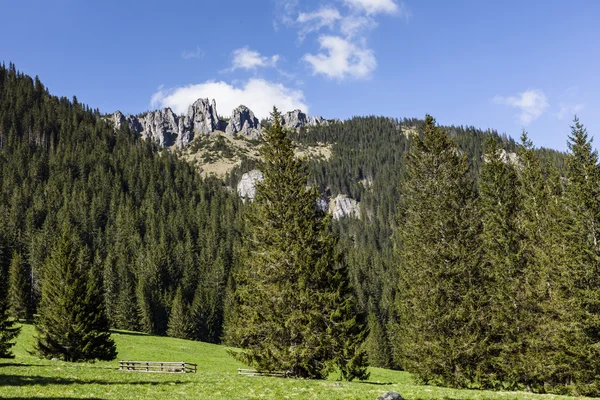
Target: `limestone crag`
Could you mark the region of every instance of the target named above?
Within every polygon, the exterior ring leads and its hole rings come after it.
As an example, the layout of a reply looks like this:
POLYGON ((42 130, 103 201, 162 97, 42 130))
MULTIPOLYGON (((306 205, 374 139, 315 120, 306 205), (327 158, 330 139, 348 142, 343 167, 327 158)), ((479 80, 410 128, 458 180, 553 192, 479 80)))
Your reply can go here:
MULTIPOLYGON (((164 109, 147 113, 140 117, 138 117, 138 121, 142 128, 141 132, 136 132, 144 138, 147 138, 163 147, 168 147, 173 145, 179 133, 179 123, 178 118, 169 107, 164 109)), ((134 130, 135 123, 129 126, 134 130)))
POLYGON ((248 172, 243 174, 237 186, 237 192, 239 196, 244 200, 242 201, 248 200, 251 202, 255 199, 256 191, 255 185, 257 181, 263 181, 264 177, 263 173, 259 170, 252 170, 248 172))
POLYGON ((163 147, 169 147, 175 144, 177 147, 182 148, 192 141, 195 135, 207 135, 222 128, 217 115, 216 104, 213 99, 211 103, 208 99, 199 99, 189 106, 187 115, 183 116, 178 116, 169 108, 149 112, 136 116, 130 115, 124 116, 119 110, 110 116, 110 120, 114 123, 116 129, 120 129, 123 124, 127 123, 132 131, 144 138, 147 138, 163 147))
POLYGON ((187 116, 183 119, 183 123, 180 122, 180 134, 177 139, 177 146, 181 148, 187 145, 193 139, 195 135, 208 135, 214 131, 223 129, 223 128, 217 114, 216 103, 214 99, 210 103, 208 98, 200 98, 188 107, 188 111, 187 116))
MULTIPOLYGON (((346 195, 340 194, 330 200, 324 193, 316 201, 315 207, 323 211, 327 211, 332 214, 334 219, 339 219, 349 217, 360 218, 360 210, 359 203, 346 195)), ((264 179, 264 174, 259 170, 252 170, 243 174, 237 186, 237 193, 244 201, 248 200, 252 202, 256 195, 256 182, 262 182, 264 179)))
POLYGON ((332 215, 335 220, 340 219, 346 217, 360 218, 360 209, 359 204, 356 200, 349 197, 347 195, 339 194, 334 198, 330 200, 329 205, 329 211, 332 215))
POLYGON ((281 123, 283 127, 294 129, 324 125, 328 125, 328 121, 321 117, 320 116, 308 117, 307 114, 298 109, 282 114, 281 119, 281 123))
MULTIPOLYGON (((198 135, 208 135, 216 131, 224 131, 230 135, 241 135, 254 139, 260 137, 262 128, 260 121, 248 107, 241 105, 233 110, 228 123, 219 119, 215 100, 210 101, 206 98, 200 98, 188 107, 187 115, 177 115, 169 108, 153 111, 138 115, 123 115, 119 110, 107 117, 112 122, 117 130, 124 124, 129 125, 130 129, 143 138, 149 139, 162 147, 170 147, 174 145, 179 148, 184 148, 198 135)), ((314 126, 327 125, 328 121, 319 116, 310 117, 299 109, 282 114, 282 125, 289 128, 295 129, 314 126)))
POLYGON ((247 137, 256 139, 256 138, 260 137, 261 124, 252 111, 248 107, 241 105, 233 110, 228 124, 225 130, 226 134, 233 135, 241 134, 247 137))

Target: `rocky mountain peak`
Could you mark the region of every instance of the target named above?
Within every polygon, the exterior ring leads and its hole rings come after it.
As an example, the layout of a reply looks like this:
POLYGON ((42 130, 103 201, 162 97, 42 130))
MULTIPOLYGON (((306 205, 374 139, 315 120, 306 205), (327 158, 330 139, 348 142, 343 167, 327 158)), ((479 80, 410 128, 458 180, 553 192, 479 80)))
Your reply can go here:
MULTIPOLYGON (((188 107, 187 115, 178 116, 169 108, 152 111, 137 116, 131 115, 124 115, 119 110, 107 117, 113 123, 116 129, 120 129, 123 124, 127 123, 131 130, 143 138, 149 139, 162 147, 169 147, 174 145, 178 148, 184 148, 193 140, 196 135, 208 135, 216 131, 224 131, 230 135, 241 135, 254 139, 260 137, 262 128, 260 121, 248 107, 241 105, 233 110, 228 123, 219 119, 215 99, 200 98, 188 107)), ((282 125, 289 128, 294 129, 324 125, 328 124, 328 121, 319 116, 310 117, 300 110, 296 109, 282 115, 282 125)))
POLYGON ((252 111, 248 107, 241 105, 233 110, 228 124, 225 130, 226 133, 232 135, 240 134, 252 138, 256 138, 260 137, 261 124, 252 111))

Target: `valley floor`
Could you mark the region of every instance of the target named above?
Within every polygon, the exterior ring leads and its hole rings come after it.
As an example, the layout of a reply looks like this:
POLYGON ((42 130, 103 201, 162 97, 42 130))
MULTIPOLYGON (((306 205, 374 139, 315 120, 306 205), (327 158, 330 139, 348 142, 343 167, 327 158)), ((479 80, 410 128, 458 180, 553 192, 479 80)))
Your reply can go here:
POLYGON ((68 363, 59 361, 41 360, 27 352, 33 347, 34 327, 25 324, 14 349, 15 359, 0 359, 0 398, 7 399, 187 399, 368 399, 373 400, 387 391, 397 391, 407 400, 446 399, 450 400, 467 399, 567 399, 571 397, 512 392, 497 392, 449 389, 437 387, 415 385, 408 373, 375 368, 371 368, 371 379, 367 382, 339 382, 334 379, 319 381, 262 377, 239 376, 236 369, 245 367, 230 357, 225 347, 212 344, 119 331, 113 333, 119 353, 117 360, 110 362, 84 363, 68 363), (153 374, 118 371, 118 359, 148 361, 184 361, 198 364, 198 372, 194 374, 153 374))

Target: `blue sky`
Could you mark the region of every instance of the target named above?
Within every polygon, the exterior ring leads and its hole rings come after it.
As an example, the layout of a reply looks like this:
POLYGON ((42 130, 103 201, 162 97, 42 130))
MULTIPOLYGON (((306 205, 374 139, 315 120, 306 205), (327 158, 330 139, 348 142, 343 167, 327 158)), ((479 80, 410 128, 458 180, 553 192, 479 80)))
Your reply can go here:
POLYGON ((314 115, 344 119, 356 115, 382 115, 394 117, 422 117, 429 112, 442 124, 470 125, 496 129, 517 138, 525 127, 536 145, 565 150, 573 112, 577 113, 591 135, 600 133, 600 2, 593 0, 461 1, 394 0, 246 1, 230 0, 208 1, 55 1, 0 0, 3 17, 0 26, 0 62, 14 62, 23 73, 38 75, 54 95, 72 96, 104 112, 138 113, 153 108, 169 106, 177 112, 185 112, 189 103, 199 97, 216 98, 219 115, 228 116, 236 105, 245 104, 262 118, 274 104, 284 112, 299 107, 314 115))

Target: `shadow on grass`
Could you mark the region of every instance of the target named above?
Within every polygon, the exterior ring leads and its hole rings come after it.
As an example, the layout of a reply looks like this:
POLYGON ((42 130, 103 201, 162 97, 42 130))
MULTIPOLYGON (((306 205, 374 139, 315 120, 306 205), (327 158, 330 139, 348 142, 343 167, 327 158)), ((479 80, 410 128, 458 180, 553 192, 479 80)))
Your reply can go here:
MULTIPOLYGON (((31 400, 29 399, 38 400, 82 400, 84 399, 89 400, 89 397, 10 397, 6 398, 4 397, 1 399, 6 400, 31 400)), ((104 399, 94 397, 95 400, 102 400, 104 399)))
POLYGON ((372 385, 392 385, 395 383, 393 382, 384 382, 366 381, 355 381, 358 383, 372 385))
POLYGON ((119 384, 130 385, 147 385, 151 386, 179 384, 187 384, 188 382, 177 380, 171 380, 158 382, 154 381, 131 381, 87 379, 79 379, 55 377, 35 376, 11 375, 0 375, 0 386, 24 386, 39 385, 43 386, 50 385, 84 385, 88 384, 111 385, 119 384))
POLYGON ((39 364, 33 364, 21 363, 17 362, 13 363, 7 362, 9 363, 0 363, 0 368, 5 367, 44 367, 49 365, 39 364))
POLYGON ((132 331, 118 330, 110 330, 111 334, 115 334, 131 336, 144 336, 148 337, 155 336, 161 337, 162 336, 154 335, 146 333, 132 331))
POLYGON ((75 363, 71 365, 67 364, 50 364, 52 363, 44 364, 37 364, 19 363, 21 362, 13 363, 0 363, 0 368, 5 367, 11 367, 15 368, 24 367, 33 367, 40 368, 38 367, 55 368, 58 366, 66 368, 89 368, 98 369, 113 370, 117 370, 120 368, 116 365, 112 366, 92 365, 94 364, 79 365, 75 363))

